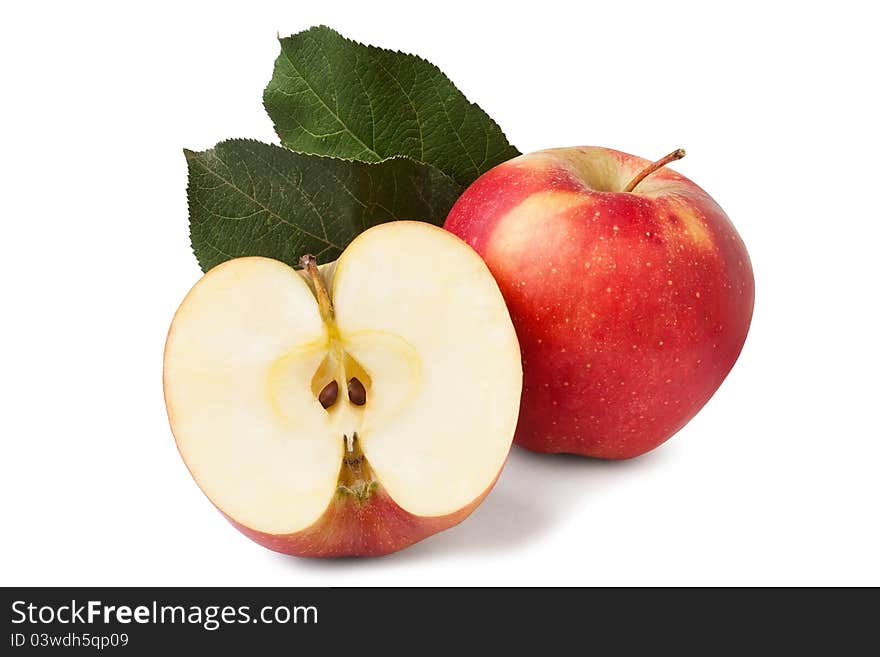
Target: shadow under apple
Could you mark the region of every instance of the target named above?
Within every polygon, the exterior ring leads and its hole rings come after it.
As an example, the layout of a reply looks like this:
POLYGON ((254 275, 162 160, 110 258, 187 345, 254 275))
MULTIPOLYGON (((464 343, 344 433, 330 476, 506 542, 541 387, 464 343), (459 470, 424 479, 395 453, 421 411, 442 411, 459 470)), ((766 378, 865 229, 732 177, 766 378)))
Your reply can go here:
POLYGON ((541 454, 515 447, 511 452, 504 470, 495 487, 477 509, 459 525, 428 538, 404 550, 376 559, 304 559, 282 555, 276 556, 298 567, 331 569, 350 567, 354 562, 385 563, 401 563, 435 559, 442 556, 471 554, 501 550, 508 551, 538 540, 570 513, 573 507, 589 504, 590 493, 610 486, 621 485, 636 472, 656 468, 665 458, 671 447, 666 445, 638 458, 622 461, 606 461, 565 454, 541 454))

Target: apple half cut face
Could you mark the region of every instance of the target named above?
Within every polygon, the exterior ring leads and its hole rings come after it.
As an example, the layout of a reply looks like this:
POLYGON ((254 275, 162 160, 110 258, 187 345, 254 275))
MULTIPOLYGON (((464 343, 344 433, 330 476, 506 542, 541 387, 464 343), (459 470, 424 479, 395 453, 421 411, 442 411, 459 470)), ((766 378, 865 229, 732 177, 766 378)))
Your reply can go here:
POLYGON ((452 234, 426 223, 402 221, 383 224, 358 235, 336 262, 319 267, 305 257, 303 272, 268 257, 248 257, 229 260, 206 273, 185 298, 174 318, 167 339, 164 364, 165 397, 170 423, 180 452, 193 477, 214 505, 248 536, 274 550, 307 556, 363 556, 389 553, 461 521, 482 500, 498 477, 510 448, 518 416, 522 379, 519 345, 504 301, 490 272, 476 252, 452 234))

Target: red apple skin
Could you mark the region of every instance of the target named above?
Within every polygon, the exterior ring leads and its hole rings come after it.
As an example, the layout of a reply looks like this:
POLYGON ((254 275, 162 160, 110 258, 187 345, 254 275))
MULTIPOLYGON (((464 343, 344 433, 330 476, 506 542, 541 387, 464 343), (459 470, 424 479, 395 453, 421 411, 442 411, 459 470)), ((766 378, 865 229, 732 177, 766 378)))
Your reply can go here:
POLYGON ((378 485, 367 500, 361 501, 349 494, 337 493, 319 520, 305 530, 289 534, 278 535, 259 532, 237 522, 227 515, 223 514, 238 530, 262 546, 281 553, 303 557, 375 557, 393 553, 461 522, 479 505, 494 485, 494 481, 485 492, 465 507, 451 514, 435 517, 416 516, 405 511, 378 485))
POLYGON ((541 151, 505 162, 480 177, 453 206, 444 227, 468 242, 486 260, 506 300, 522 348, 524 374, 523 396, 515 443, 534 451, 571 453, 608 460, 636 457, 662 444, 686 424, 714 394, 737 360, 749 329, 754 303, 754 278, 746 248, 724 211, 695 183, 665 167, 650 175, 631 194, 621 191, 650 161, 617 151, 592 146, 541 151))

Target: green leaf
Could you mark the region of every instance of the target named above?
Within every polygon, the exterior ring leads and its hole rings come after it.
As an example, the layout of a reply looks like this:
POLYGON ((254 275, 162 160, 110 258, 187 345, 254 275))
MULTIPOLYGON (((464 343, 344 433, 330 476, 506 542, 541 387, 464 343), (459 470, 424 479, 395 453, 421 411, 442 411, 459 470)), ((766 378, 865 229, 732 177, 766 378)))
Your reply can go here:
POLYGON ((295 151, 374 162, 400 155, 433 165, 465 187, 490 168, 520 154, 507 140, 498 125, 478 106, 470 102, 435 65, 416 56, 360 44, 345 38, 330 28, 321 25, 280 40, 281 52, 276 61, 273 77, 264 92, 264 103, 283 145, 295 151))
POLYGON ((283 148, 249 140, 228 140, 203 153, 184 150, 188 166, 188 195, 192 248, 203 271, 234 257, 259 255, 276 258, 294 266, 303 254, 312 253, 323 262, 333 261, 357 234, 374 225, 393 220, 421 220, 441 225, 452 205, 462 190, 459 185, 431 166, 404 158, 396 158, 377 163, 365 163, 291 152, 283 148))

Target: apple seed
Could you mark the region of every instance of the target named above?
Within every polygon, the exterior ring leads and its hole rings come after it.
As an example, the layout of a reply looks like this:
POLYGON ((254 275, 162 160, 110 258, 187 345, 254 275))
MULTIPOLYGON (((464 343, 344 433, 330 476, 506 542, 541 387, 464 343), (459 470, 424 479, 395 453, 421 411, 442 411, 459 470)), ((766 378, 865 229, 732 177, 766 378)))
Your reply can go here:
POLYGON ((354 404, 360 406, 364 405, 366 401, 366 391, 362 383, 356 377, 352 377, 348 383, 348 390, 349 400, 354 404))
POLYGON ((338 396, 338 390, 339 386, 335 378, 323 387, 318 396, 318 400, 324 409, 326 409, 333 405, 336 401, 338 396))

